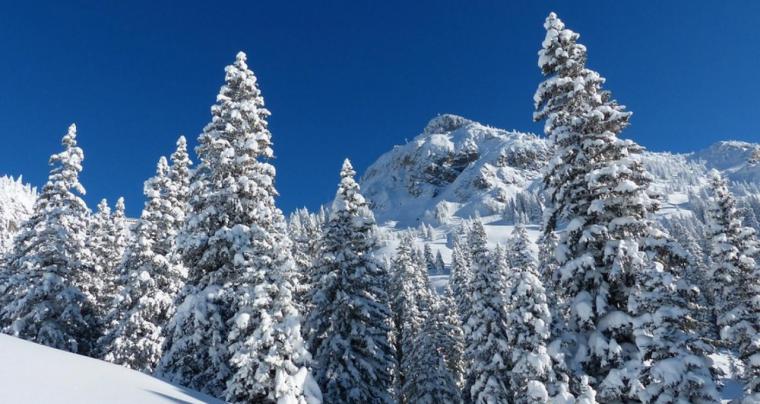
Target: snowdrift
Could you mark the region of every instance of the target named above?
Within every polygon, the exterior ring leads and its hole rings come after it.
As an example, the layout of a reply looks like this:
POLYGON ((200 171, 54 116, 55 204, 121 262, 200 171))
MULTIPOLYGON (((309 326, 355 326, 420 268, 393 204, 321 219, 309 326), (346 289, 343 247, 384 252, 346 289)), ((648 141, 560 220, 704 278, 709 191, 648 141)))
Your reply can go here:
POLYGON ((9 336, 0 334, 0 386, 2 402, 7 403, 152 403, 222 403, 220 401, 197 392, 177 386, 148 375, 102 361, 54 349, 9 336))

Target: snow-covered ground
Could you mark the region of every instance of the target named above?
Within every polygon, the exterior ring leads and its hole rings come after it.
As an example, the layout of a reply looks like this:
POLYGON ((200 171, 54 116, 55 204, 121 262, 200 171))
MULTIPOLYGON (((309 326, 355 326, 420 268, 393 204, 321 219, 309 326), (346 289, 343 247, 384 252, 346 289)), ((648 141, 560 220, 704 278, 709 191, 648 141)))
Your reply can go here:
POLYGON ((0 403, 74 403, 78 404, 95 403, 219 403, 220 401, 197 392, 174 385, 148 375, 102 361, 54 349, 0 334, 0 403))

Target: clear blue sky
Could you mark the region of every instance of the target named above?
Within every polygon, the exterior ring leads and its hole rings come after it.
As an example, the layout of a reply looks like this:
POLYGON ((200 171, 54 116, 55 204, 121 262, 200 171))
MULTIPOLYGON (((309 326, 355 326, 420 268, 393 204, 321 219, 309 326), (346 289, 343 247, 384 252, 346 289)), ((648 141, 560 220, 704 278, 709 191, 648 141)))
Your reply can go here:
POLYGON ((274 136, 280 205, 286 212, 303 205, 313 208, 333 197, 342 158, 351 157, 360 173, 382 153, 419 133, 429 119, 439 113, 456 113, 494 126, 538 132, 542 126, 531 122, 533 92, 541 78, 536 65, 536 53, 545 34, 541 24, 549 11, 554 10, 590 49, 590 66, 604 74, 615 97, 634 112, 632 126, 623 134, 654 150, 692 151, 721 139, 760 140, 760 35, 756 25, 760 10, 759 1, 559 2, 519 1, 257 1, 225 2, 94 1, 90 2, 4 2, 0 16, 0 122, 0 174, 22 175, 39 186, 46 179, 48 155, 59 150, 59 141, 69 123, 76 122, 86 159, 82 181, 88 190, 87 201, 93 207, 101 197, 126 196, 129 213, 136 216, 142 206, 142 182, 153 173, 158 156, 170 154, 177 136, 184 133, 192 144, 209 118, 209 109, 222 82, 224 66, 232 62, 238 49, 246 51, 272 114, 270 124, 274 136))

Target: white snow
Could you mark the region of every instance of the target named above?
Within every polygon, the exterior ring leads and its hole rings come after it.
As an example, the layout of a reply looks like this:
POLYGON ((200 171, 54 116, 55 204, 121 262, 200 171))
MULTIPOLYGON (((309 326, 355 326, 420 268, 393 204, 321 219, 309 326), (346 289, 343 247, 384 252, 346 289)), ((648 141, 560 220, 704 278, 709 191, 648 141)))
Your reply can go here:
POLYGON ((197 392, 177 386, 148 375, 102 361, 43 346, 5 335, 0 334, 0 381, 1 401, 5 403, 74 403, 78 404, 97 403, 222 403, 220 401, 197 392))

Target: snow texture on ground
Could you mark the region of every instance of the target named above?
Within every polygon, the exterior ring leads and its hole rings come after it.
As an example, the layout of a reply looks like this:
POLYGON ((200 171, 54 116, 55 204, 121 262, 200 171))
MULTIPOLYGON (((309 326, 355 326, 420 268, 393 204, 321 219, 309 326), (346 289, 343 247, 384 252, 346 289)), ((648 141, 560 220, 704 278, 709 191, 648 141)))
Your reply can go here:
POLYGON ((220 403, 222 402, 197 392, 177 386, 148 375, 106 362, 50 348, 5 335, 0 335, 0 401, 4 403, 74 403, 78 404, 97 403, 220 403))

